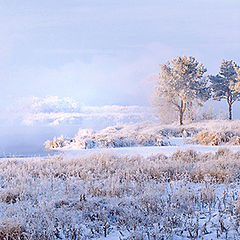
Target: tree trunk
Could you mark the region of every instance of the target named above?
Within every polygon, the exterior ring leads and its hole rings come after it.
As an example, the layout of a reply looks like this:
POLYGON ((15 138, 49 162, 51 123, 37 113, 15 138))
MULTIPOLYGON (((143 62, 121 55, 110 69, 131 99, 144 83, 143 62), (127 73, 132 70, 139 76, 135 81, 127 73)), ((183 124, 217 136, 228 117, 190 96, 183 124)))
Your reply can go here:
POLYGON ((229 120, 232 120, 232 104, 229 104, 229 120))
POLYGON ((227 101, 229 109, 229 120, 232 120, 232 105, 234 101, 233 100, 232 94, 229 88, 227 90, 228 96, 227 97, 227 101))
POLYGON ((180 125, 183 125, 183 116, 186 109, 186 102, 182 100, 181 101, 179 109, 179 117, 180 125))
POLYGON ((183 125, 183 114, 181 110, 180 111, 180 125, 183 125))

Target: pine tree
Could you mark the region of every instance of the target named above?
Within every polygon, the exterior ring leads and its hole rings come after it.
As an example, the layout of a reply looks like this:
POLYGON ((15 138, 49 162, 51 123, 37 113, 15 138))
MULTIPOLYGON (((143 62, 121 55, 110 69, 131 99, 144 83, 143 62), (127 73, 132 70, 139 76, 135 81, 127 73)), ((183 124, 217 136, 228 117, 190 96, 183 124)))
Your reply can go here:
POLYGON ((208 79, 202 77, 206 71, 206 68, 193 57, 181 56, 183 57, 177 57, 169 61, 165 64, 160 65, 161 71, 159 77, 158 85, 155 90, 158 96, 167 98, 171 105, 175 107, 178 112, 180 125, 184 124, 183 123, 183 117, 188 105, 195 101, 205 101, 209 98, 210 94, 210 90, 207 86, 208 79))
POLYGON ((235 80, 236 80, 235 82, 231 81, 231 90, 235 93, 240 93, 240 67, 236 66, 235 65, 235 69, 237 76, 235 80))
POLYGON ((210 75, 209 78, 211 84, 210 86, 212 90, 213 96, 214 99, 219 101, 222 99, 226 99, 228 106, 228 107, 229 117, 228 115, 229 120, 232 120, 232 106, 234 102, 240 99, 240 91, 238 92, 233 88, 237 88, 237 74, 236 70, 237 66, 235 62, 231 60, 223 60, 220 69, 219 73, 216 76, 210 75))

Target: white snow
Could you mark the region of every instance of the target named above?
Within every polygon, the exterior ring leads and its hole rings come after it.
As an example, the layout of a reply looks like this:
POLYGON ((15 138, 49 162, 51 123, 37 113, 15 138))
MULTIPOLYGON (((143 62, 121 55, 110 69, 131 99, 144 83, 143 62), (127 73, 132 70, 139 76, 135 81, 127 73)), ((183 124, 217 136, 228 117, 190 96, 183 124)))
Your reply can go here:
POLYGON ((212 120, 213 121, 205 121, 194 123, 190 123, 182 126, 174 125, 161 125, 156 122, 144 122, 132 124, 120 124, 97 131, 90 129, 80 129, 77 135, 72 139, 60 137, 61 138, 56 138, 52 141, 50 140, 46 142, 46 148, 49 149, 54 148, 59 149, 61 148, 74 150, 79 149, 93 148, 98 147, 102 148, 107 147, 112 148, 123 147, 146 146, 155 146, 178 145, 180 146, 185 143, 189 144, 192 140, 188 138, 195 136, 203 131, 219 135, 224 135, 225 133, 231 137, 240 137, 240 132, 239 127, 240 121, 234 121, 232 122, 212 120))
POLYGON ((134 147, 108 148, 104 148, 82 149, 58 149, 58 151, 63 152, 69 155, 78 156, 76 155, 86 156, 97 153, 109 153, 132 156, 139 155, 140 155, 144 157, 149 157, 149 156, 161 153, 167 156, 171 156, 174 152, 179 151, 193 150, 198 152, 207 153, 212 153, 216 152, 220 149, 224 149, 222 148, 228 149, 234 152, 240 151, 240 146, 232 146, 228 145, 222 146, 207 146, 203 145, 187 144, 183 144, 185 145, 165 146, 159 146, 161 147, 155 146, 134 147))
MULTIPOLYGON (((63 154, 45 158, 17 159, 1 159, 0 164, 0 233, 9 234, 13 232, 12 222, 19 232, 24 231, 37 239, 44 233, 56 239, 74 239, 75 234, 82 239, 108 240, 153 239, 238 239, 239 235, 240 197, 240 164, 239 160, 240 146, 223 145, 211 146, 192 144, 192 134, 197 130, 212 130, 222 128, 223 131, 231 131, 238 134, 239 126, 237 121, 228 124, 224 121, 209 121, 200 123, 181 126, 161 126, 151 123, 147 123, 110 127, 99 132, 91 130, 81 130, 76 137, 86 138, 90 136, 111 137, 124 135, 140 137, 146 141, 148 137, 160 133, 170 145, 166 146, 140 146, 113 148, 72 149, 74 145, 55 149, 63 154)), ((61 137, 62 142, 67 140, 61 137)))
POLYGON ((74 239, 75 234, 81 239, 107 239, 111 240, 124 239, 154 239, 154 235, 158 239, 190 239, 190 234, 195 239, 238 239, 240 209, 239 198, 240 191, 239 176, 240 163, 238 159, 239 154, 222 150, 214 154, 208 154, 189 152, 179 152, 168 158, 161 155, 144 158, 140 156, 133 157, 108 154, 93 154, 89 156, 78 156, 68 158, 62 155, 52 157, 44 160, 34 158, 27 161, 20 161, 16 159, 6 159, 0 162, 1 166, 0 171, 0 233, 4 236, 14 234, 14 228, 19 234, 23 231, 34 239, 40 239, 43 233, 55 239, 74 239), (103 237, 106 232, 107 237, 103 237))

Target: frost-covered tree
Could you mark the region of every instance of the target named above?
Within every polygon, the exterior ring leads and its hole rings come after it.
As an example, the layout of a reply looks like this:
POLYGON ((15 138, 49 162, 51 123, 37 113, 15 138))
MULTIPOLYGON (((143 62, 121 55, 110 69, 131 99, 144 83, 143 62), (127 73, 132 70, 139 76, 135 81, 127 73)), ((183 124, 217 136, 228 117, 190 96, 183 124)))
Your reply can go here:
POLYGON ((178 120, 178 113, 177 109, 172 107, 172 103, 165 97, 159 97, 157 91, 154 91, 151 101, 154 111, 159 119, 160 119, 161 123, 166 124, 172 123, 178 120))
POLYGON ((223 60, 221 64, 219 73, 215 76, 211 75, 209 77, 210 82, 210 86, 212 90, 212 94, 214 99, 219 101, 222 99, 226 99, 228 106, 228 107, 229 117, 228 115, 229 120, 232 120, 232 106, 235 101, 240 100, 240 90, 239 92, 233 89, 236 88, 237 90, 237 74, 236 70, 237 66, 235 62, 231 60, 223 60))
POLYGON ((235 66, 235 69, 237 76, 235 80, 236 80, 235 82, 231 81, 231 90, 235 93, 240 93, 240 68, 239 66, 235 66))
POLYGON ((185 115, 185 119, 189 120, 193 122, 193 121, 197 120, 198 117, 199 119, 200 110, 202 106, 203 108, 203 104, 197 100, 195 100, 187 102, 187 106, 185 115))
MULTIPOLYGON (((157 95, 157 91, 154 91, 151 101, 154 111, 159 119, 160 119, 161 123, 167 124, 172 123, 177 121, 178 119, 179 114, 178 113, 178 109, 172 106, 174 105, 169 101, 167 97, 161 97, 157 95)), ((198 101, 193 101, 195 102, 189 102, 185 105, 187 106, 185 112, 184 119, 191 121, 195 121, 198 117, 200 110, 202 106, 198 101)))
POLYGON ((191 107, 191 103, 196 102, 206 101, 210 95, 210 91, 207 85, 207 79, 202 77, 207 70, 203 65, 203 64, 198 62, 193 56, 189 57, 184 56, 180 57, 176 57, 164 64, 160 65, 161 71, 159 77, 158 85, 155 89, 156 93, 159 97, 164 97, 168 99, 168 102, 178 111, 180 125, 183 125, 183 120, 184 114, 189 104, 190 109, 191 107))

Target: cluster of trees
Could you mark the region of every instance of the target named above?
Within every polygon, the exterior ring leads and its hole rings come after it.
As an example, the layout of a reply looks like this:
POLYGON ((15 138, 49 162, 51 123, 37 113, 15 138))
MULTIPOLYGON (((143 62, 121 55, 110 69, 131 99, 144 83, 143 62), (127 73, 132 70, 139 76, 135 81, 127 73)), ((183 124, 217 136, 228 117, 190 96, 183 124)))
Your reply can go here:
POLYGON ((202 63, 198 62, 193 56, 189 57, 183 56, 174 58, 166 63, 160 65, 161 71, 159 75, 159 79, 158 84, 155 89, 155 94, 167 108, 169 114, 172 112, 178 113, 179 122, 182 126, 184 117, 186 113, 192 113, 194 107, 204 105, 202 104, 211 98, 218 101, 225 99, 228 105, 228 117, 230 121, 232 118, 232 106, 234 102, 240 100, 240 67, 232 60, 223 60, 221 64, 219 73, 216 75, 212 75, 204 76, 207 70, 202 63))

